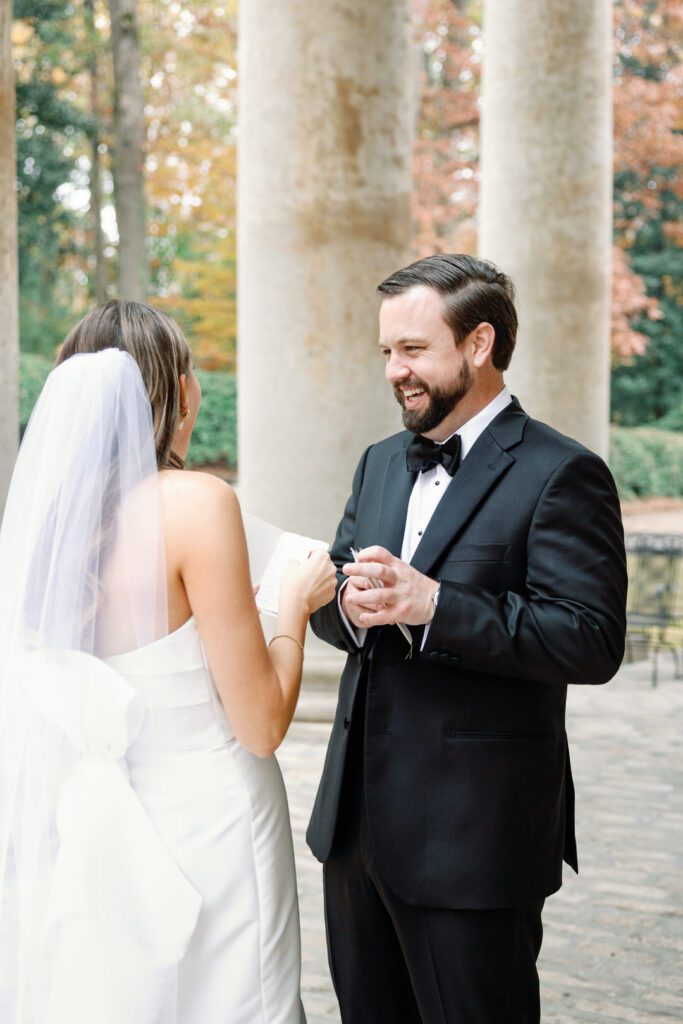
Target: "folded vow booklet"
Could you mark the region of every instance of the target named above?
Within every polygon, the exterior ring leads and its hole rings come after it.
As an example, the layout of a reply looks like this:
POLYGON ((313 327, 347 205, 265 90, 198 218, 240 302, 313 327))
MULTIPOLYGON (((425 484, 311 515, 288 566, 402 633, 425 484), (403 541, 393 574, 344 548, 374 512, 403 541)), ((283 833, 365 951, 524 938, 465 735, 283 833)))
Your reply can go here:
POLYGON ((279 595, 282 578, 288 563, 292 560, 303 562, 312 550, 327 550, 329 545, 325 542, 285 531, 267 522, 249 514, 242 514, 246 536, 252 582, 259 585, 256 601, 257 607, 262 614, 277 615, 279 603, 279 595))

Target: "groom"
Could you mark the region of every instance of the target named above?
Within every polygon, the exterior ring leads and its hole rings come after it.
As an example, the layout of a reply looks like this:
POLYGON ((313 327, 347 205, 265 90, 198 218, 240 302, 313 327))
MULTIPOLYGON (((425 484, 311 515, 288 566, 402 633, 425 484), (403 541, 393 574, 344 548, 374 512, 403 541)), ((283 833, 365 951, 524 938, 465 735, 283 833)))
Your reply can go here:
POLYGON ((564 721, 567 684, 603 684, 617 672, 624 645, 626 573, 619 505, 612 477, 600 457, 527 415, 504 385, 503 374, 512 356, 517 328, 513 283, 490 263, 462 255, 436 255, 400 270, 381 284, 380 348, 407 430, 373 445, 362 455, 331 553, 340 571, 337 598, 311 618, 316 634, 348 653, 327 757, 307 837, 313 853, 323 862, 330 966, 344 1024, 533 1024, 540 1020, 537 960, 542 936, 543 899, 561 887, 562 859, 577 870, 573 787, 564 721), (395 623, 410 627, 412 651, 395 623))

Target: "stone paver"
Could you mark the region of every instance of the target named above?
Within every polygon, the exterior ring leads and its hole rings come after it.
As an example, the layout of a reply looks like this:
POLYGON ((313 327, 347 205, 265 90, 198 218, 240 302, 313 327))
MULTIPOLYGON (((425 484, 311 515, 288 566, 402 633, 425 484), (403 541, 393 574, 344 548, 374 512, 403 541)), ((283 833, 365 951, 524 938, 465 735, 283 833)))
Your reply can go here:
MULTIPOLYGON (((683 681, 673 681, 670 658, 661 658, 659 687, 651 689, 648 663, 625 666, 606 687, 572 687, 569 695, 568 727, 577 793, 577 825, 581 874, 577 877, 566 867, 564 889, 547 901, 544 916, 545 934, 540 963, 544 1024, 670 1024, 683 1018, 683 681)), ((327 969, 321 890, 321 869, 305 847, 304 834, 324 756, 330 724, 296 720, 279 755, 289 792, 300 890, 303 946, 303 989, 309 1024, 327 1024, 340 1021, 327 969)), ((321 688, 309 687, 302 704, 319 710, 326 700, 321 688)))

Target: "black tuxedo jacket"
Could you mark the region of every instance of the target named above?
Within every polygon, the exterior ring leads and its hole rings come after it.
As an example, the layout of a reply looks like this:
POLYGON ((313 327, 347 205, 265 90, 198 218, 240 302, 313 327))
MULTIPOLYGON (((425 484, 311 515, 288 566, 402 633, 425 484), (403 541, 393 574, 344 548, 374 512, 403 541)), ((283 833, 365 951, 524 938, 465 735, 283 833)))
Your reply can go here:
MULTIPOLYGON (((438 605, 422 651, 422 626, 415 630, 414 657, 406 661, 407 644, 395 625, 372 629, 362 649, 356 649, 339 615, 336 599, 312 616, 314 632, 349 655, 341 680, 338 708, 307 838, 315 857, 325 862, 332 850, 350 725, 360 678, 367 684, 363 774, 370 841, 383 879, 403 901, 416 905, 458 908, 508 907, 543 898, 560 887, 563 858, 577 870, 571 773, 564 724, 567 683, 601 684, 613 677, 624 655, 626 566, 618 498, 611 474, 602 460, 576 442, 531 419, 514 400, 481 434, 447 488, 415 552, 411 565, 442 583, 438 605)), ((370 447, 362 456, 330 555, 339 567, 351 559, 350 548, 381 544, 400 557, 409 496, 416 476, 406 471, 405 448, 412 435, 403 432, 370 447)))

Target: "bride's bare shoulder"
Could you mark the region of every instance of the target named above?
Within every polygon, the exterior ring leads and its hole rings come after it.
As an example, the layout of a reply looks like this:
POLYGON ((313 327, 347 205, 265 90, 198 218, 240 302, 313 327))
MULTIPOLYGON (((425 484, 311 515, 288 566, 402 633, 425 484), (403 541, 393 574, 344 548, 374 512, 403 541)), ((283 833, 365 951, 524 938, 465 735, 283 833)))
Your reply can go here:
POLYGON ((218 494, 223 495, 227 493, 234 496, 234 490, 225 480, 212 473, 193 470, 187 470, 165 469, 159 473, 159 479, 161 483, 162 491, 174 493, 218 494))
POLYGON ((225 516, 239 516, 239 504, 233 488, 225 481, 213 474, 198 471, 178 470, 165 470, 159 474, 164 515, 167 524, 177 523, 180 527, 189 523, 197 527, 224 520, 225 516))

